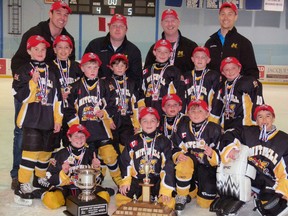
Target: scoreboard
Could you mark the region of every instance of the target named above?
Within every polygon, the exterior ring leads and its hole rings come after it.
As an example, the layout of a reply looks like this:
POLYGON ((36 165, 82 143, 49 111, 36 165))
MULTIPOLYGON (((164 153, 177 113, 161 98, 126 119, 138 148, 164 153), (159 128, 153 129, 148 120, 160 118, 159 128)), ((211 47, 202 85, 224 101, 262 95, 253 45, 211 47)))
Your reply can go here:
POLYGON ((69 0, 69 5, 72 11, 72 14, 79 14, 102 15, 113 15, 117 13, 126 16, 146 16, 155 17, 155 8, 156 0, 69 0))

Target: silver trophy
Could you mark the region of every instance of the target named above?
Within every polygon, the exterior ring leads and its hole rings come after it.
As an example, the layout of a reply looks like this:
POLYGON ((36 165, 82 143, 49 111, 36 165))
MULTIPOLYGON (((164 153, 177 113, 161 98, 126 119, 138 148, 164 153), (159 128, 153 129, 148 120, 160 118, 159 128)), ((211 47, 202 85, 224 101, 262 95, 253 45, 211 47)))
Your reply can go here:
POLYGON ((82 201, 88 202, 88 201, 96 199, 96 195, 94 193, 94 188, 95 188, 97 184, 96 180, 97 174, 99 175, 100 173, 95 170, 91 168, 86 168, 88 169, 79 169, 78 174, 78 179, 76 183, 74 184, 78 187, 83 191, 79 194, 78 199, 82 201))
POLYGON ((150 164, 151 163, 147 162, 144 164, 144 168, 145 178, 143 180, 144 185, 145 184, 149 184, 150 182, 149 176, 150 168, 150 164))

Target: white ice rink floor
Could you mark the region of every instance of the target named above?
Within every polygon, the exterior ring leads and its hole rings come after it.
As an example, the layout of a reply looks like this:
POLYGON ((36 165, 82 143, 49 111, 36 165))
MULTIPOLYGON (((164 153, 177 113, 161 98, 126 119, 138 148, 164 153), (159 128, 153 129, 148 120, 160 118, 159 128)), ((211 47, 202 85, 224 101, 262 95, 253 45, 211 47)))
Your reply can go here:
MULTIPOLYGON (((0 216, 27 216, 25 215, 34 216, 58 216, 65 215, 63 212, 65 207, 55 210, 46 209, 42 204, 40 200, 34 200, 31 207, 20 206, 14 202, 14 193, 10 188, 11 181, 10 172, 12 165, 13 136, 14 122, 14 111, 13 98, 11 92, 11 86, 12 78, 0 78, 0 157, 0 216)), ((288 129, 285 123, 288 119, 288 114, 287 110, 288 106, 288 85, 264 85, 264 97, 266 103, 272 105, 276 113, 276 120, 275 125, 280 129, 288 133, 288 129)), ((185 209, 181 215, 186 216, 190 215, 201 216, 211 216, 215 214, 206 209, 202 209, 196 205, 195 201, 194 199, 191 203, 187 204, 185 209)), ((239 213, 240 216, 255 216, 259 214, 253 211, 253 204, 250 202, 243 207, 239 213)), ((109 215, 111 215, 116 209, 114 196, 112 197, 109 209, 109 215)), ((105 185, 116 188, 110 177, 105 178, 105 185)))

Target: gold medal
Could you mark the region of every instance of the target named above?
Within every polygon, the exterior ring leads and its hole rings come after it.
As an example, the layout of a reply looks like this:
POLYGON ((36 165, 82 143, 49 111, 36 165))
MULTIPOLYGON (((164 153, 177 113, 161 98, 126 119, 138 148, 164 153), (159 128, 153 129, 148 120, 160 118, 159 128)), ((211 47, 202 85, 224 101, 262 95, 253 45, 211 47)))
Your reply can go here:
POLYGON ((69 156, 67 160, 69 164, 74 164, 74 160, 75 160, 73 156, 69 156))
POLYGON ((43 97, 41 100, 41 104, 44 105, 46 105, 48 101, 47 97, 43 97))
POLYGON ((126 115, 126 109, 122 108, 124 109, 121 109, 121 115, 124 116, 126 115))
POLYGON ((203 149, 204 149, 204 147, 206 143, 203 139, 199 140, 198 139, 197 144, 198 148, 203 149))

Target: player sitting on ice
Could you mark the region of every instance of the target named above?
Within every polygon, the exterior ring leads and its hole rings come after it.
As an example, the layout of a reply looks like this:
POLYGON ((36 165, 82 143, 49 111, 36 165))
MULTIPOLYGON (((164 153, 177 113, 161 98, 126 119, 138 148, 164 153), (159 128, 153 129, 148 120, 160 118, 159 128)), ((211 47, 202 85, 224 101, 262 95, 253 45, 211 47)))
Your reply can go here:
MULTIPOLYGON (((83 125, 79 124, 74 124, 68 129, 67 136, 71 143, 68 147, 64 148, 57 152, 54 159, 51 159, 46 175, 49 183, 53 186, 46 192, 42 196, 42 201, 45 206, 51 209, 55 209, 65 205, 65 199, 68 195, 77 196, 80 194, 81 190, 75 184, 78 178, 77 174, 79 169, 90 168, 100 171, 100 160, 96 157, 96 153, 91 151, 86 143, 86 141, 90 134, 87 129, 83 125)), ((113 189, 97 186, 95 193, 99 196, 104 199, 109 203, 110 201, 110 197, 109 192, 112 196, 114 193, 113 189)))
MULTIPOLYGON (((288 144, 287 146, 288 134, 276 129, 274 125, 275 115, 273 108, 268 105, 261 105, 255 108, 254 117, 256 120, 257 126, 245 126, 241 128, 233 129, 225 132, 220 146, 221 154, 221 159, 223 164, 236 163, 241 159, 242 153, 247 154, 246 160, 249 166, 254 168, 255 177, 251 179, 252 188, 255 192, 254 202, 257 210, 261 215, 278 216, 283 216, 288 214, 287 202, 288 194, 288 170, 287 166, 288 160, 288 144)), ((227 187, 226 191, 230 196, 235 197, 241 200, 241 195, 244 193, 248 194, 252 192, 246 187, 239 187, 238 192, 236 189, 238 182, 232 180, 234 179, 231 173, 230 183, 231 187, 227 187)), ((231 213, 238 213, 229 210, 237 210, 231 201, 231 199, 225 199, 225 196, 220 197, 220 202, 215 203, 216 209, 220 212, 231 215, 231 213)), ((234 174, 234 175, 240 175, 239 183, 245 181, 245 175, 240 176, 242 172, 239 168, 234 174)), ((222 182, 222 179, 216 179, 222 182)), ((246 177, 249 172, 246 172, 246 177)))

